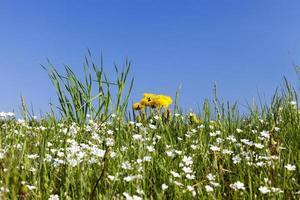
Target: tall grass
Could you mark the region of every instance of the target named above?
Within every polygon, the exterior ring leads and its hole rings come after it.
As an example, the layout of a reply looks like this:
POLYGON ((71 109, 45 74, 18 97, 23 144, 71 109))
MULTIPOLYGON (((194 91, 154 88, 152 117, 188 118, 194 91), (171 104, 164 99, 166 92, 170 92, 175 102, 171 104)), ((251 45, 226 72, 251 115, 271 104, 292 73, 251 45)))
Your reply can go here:
POLYGON ((88 54, 85 58, 85 62, 83 64, 84 74, 83 81, 73 72, 70 66, 66 65, 64 67, 65 71, 65 75, 60 74, 48 59, 48 66, 41 65, 47 71, 56 91, 60 106, 58 108, 64 119, 82 124, 86 122, 88 114, 94 119, 104 120, 107 119, 110 113, 114 113, 122 117, 124 116, 128 103, 129 97, 133 86, 134 78, 131 79, 128 88, 127 84, 131 62, 126 59, 125 64, 121 71, 114 65, 116 76, 115 82, 110 82, 109 79, 105 73, 103 67, 103 59, 101 54, 100 67, 93 60, 91 52, 88 50, 88 54), (113 94, 111 88, 116 89, 116 95, 113 94), (112 98, 116 96, 115 100, 112 98))

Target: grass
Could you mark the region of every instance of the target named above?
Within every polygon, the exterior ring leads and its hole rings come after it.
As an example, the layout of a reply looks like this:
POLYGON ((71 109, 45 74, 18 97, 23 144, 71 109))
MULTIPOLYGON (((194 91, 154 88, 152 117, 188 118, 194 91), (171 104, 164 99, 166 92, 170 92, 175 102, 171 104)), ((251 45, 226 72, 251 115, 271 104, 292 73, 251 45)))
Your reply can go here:
POLYGON ((60 75, 53 67, 46 67, 57 91, 60 104, 58 108, 62 117, 58 119, 51 114, 40 119, 30 118, 23 102, 24 120, 15 119, 11 113, 2 113, 0 123, 0 194, 2 199, 150 199, 300 199, 300 114, 298 106, 298 94, 287 82, 282 91, 276 92, 270 105, 250 105, 248 115, 239 114, 237 106, 223 103, 218 100, 217 94, 212 106, 208 100, 204 104, 201 113, 179 113, 179 106, 175 104, 176 112, 168 117, 163 109, 149 109, 145 111, 135 112, 134 118, 127 113, 128 98, 131 90, 133 81, 125 88, 130 65, 128 60, 120 73, 116 67, 117 77, 116 82, 110 82, 104 73, 102 67, 98 68, 91 60, 85 59, 85 81, 81 82, 68 66, 65 66, 67 76, 60 75), (95 81, 97 89, 92 89, 95 81), (89 72, 91 68, 95 74, 89 72))

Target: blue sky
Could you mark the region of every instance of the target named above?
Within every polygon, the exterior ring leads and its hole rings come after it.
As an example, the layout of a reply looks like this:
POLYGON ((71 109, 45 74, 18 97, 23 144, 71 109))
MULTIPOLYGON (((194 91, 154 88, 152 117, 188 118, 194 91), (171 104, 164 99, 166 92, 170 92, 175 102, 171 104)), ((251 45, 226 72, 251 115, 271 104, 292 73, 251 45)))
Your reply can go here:
POLYGON ((131 74, 135 77, 135 83, 131 101, 139 100, 144 92, 163 93, 173 96, 178 86, 182 84, 180 103, 185 109, 194 108, 206 98, 212 99, 214 82, 217 82, 220 96, 229 101, 237 100, 241 107, 253 98, 257 98, 259 92, 268 99, 282 82, 284 75, 298 87, 297 77, 292 64, 300 64, 300 1, 191 1, 130 1, 65 1, 61 0, 43 1, 0 1, 0 111, 6 111, 17 110, 20 103, 20 96, 23 95, 28 103, 32 103, 36 110, 48 111, 50 99, 55 100, 54 91, 46 73, 39 65, 46 63, 46 58, 50 59, 58 68, 62 68, 63 64, 70 64, 77 73, 81 72, 81 64, 88 47, 96 55, 103 51, 106 72, 110 74, 113 70, 113 63, 122 64, 127 55, 133 63, 131 74))

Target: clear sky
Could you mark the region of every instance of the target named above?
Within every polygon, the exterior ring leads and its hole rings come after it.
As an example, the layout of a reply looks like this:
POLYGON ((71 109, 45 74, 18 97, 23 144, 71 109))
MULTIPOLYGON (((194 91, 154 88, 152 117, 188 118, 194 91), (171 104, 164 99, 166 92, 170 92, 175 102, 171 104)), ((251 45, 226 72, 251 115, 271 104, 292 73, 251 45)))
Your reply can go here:
POLYGON ((299 85, 292 63, 300 64, 300 1, 265 0, 247 1, 214 0, 176 1, 121 0, 117 1, 66 1, 62 0, 40 1, 10 1, 2 0, 0 4, 0 111, 8 111, 17 110, 20 103, 20 95, 24 96, 28 103, 32 103, 36 109, 49 110, 49 101, 55 99, 54 91, 46 73, 39 65, 46 63, 47 56, 60 69, 65 64, 70 64, 76 72, 80 72, 83 59, 88 47, 96 55, 103 51, 106 73, 112 72, 114 61, 120 66, 127 55, 132 61, 132 74, 136 79, 132 96, 132 101, 138 100, 144 92, 163 93, 173 96, 178 86, 182 84, 180 101, 184 108, 194 108, 206 98, 212 99, 214 82, 217 82, 220 96, 227 100, 237 100, 241 107, 255 96, 256 100, 259 92, 269 98, 274 91, 282 82, 284 75, 297 86, 299 85))

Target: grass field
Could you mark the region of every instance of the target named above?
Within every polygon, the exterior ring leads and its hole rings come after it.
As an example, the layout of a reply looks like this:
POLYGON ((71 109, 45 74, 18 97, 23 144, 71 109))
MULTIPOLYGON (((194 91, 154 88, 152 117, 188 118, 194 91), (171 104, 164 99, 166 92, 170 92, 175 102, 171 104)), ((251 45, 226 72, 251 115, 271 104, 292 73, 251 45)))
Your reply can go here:
POLYGON ((237 106, 220 102, 217 97, 213 102, 206 101, 200 113, 181 113, 176 98, 170 109, 149 107, 145 110, 129 112, 128 98, 132 88, 132 84, 127 85, 130 62, 126 62, 124 68, 120 71, 116 68, 117 78, 116 82, 110 82, 104 74, 102 67, 98 67, 87 57, 85 64, 85 77, 82 83, 67 66, 66 77, 60 76, 58 72, 52 68, 46 67, 59 97, 59 110, 62 117, 56 117, 53 113, 36 120, 27 110, 25 103, 23 103, 23 119, 16 119, 13 113, 0 113, 0 191, 1 199, 159 199, 300 199, 300 114, 298 106, 298 95, 288 83, 280 92, 276 92, 270 105, 250 105, 247 114, 239 114, 237 106), (116 87, 114 96, 111 87, 116 87), (92 86, 96 81, 96 89, 92 86))

